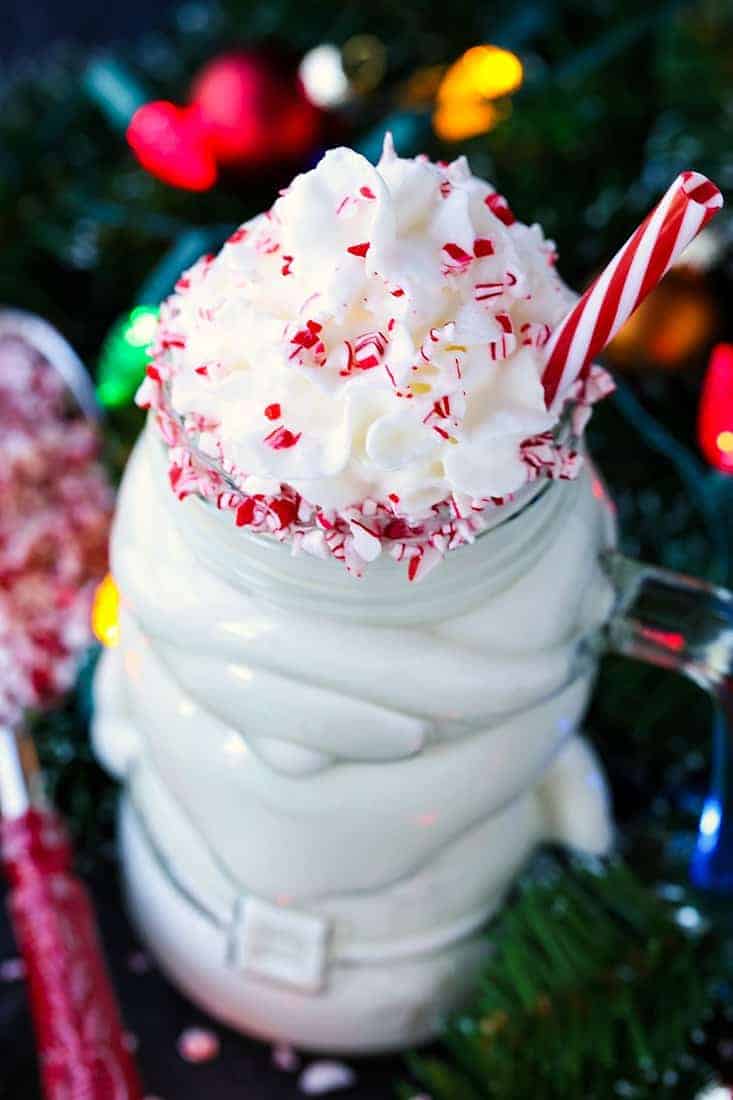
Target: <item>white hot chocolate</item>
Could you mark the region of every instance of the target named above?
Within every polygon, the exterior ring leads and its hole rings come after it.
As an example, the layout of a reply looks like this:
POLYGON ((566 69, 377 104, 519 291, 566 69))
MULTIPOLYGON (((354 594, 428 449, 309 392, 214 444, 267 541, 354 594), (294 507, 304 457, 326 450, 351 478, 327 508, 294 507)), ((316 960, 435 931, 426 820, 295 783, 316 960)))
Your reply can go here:
MULTIPOLYGON (((164 312, 152 376, 142 395, 153 411, 124 476, 113 537, 112 566, 123 600, 119 647, 105 651, 97 674, 94 737, 101 760, 126 784, 122 821, 123 860, 133 915, 166 969, 193 997, 222 1019, 256 1035, 334 1051, 379 1051, 423 1041, 470 994, 489 943, 483 928, 531 851, 545 839, 600 853, 611 840, 604 782, 591 751, 577 732, 595 671, 591 641, 608 611, 610 596, 597 556, 616 539, 611 508, 593 468, 552 435, 562 410, 544 408, 539 329, 558 323, 572 297, 553 270, 554 251, 536 227, 520 226, 490 186, 472 177, 464 161, 445 167, 396 158, 389 145, 377 169, 347 150, 335 150, 212 259, 190 272, 164 312), (371 326, 384 335, 355 364, 356 345, 371 326), (420 564, 408 577, 392 557, 420 564), (485 284, 497 287, 496 298, 476 293, 485 284)), ((574 397, 590 400, 585 382, 574 397)))

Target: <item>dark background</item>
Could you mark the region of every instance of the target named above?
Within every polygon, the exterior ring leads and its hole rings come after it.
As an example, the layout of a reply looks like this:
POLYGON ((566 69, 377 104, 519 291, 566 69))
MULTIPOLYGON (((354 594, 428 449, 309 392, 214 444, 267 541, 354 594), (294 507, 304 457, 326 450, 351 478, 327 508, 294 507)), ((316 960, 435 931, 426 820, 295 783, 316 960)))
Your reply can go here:
POLYGON ((173 0, 125 0, 121 3, 105 3, 95 0, 0 0, 0 57, 4 63, 29 55, 53 42, 72 41, 88 44, 120 41, 162 23, 166 12, 174 6, 173 0))

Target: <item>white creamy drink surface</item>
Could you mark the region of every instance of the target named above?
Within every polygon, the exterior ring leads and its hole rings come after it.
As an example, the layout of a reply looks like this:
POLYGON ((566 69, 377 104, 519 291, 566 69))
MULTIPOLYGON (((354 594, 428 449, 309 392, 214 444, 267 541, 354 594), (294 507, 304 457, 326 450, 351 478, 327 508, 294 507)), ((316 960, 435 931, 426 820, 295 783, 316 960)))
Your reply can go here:
MULTIPOLYGON (((205 257, 181 279, 162 311, 155 360, 138 400, 157 409, 159 425, 171 449, 171 483, 180 496, 196 492, 235 512, 237 524, 269 532, 316 556, 341 558, 356 575, 386 548, 397 560, 409 559, 411 579, 438 562, 446 550, 471 540, 482 525, 482 513, 499 505, 540 474, 572 478, 577 473, 578 455, 552 438, 561 408, 546 408, 541 379, 544 343, 576 299, 555 272, 555 247, 538 227, 516 221, 505 199, 472 174, 464 157, 448 165, 397 157, 388 137, 378 166, 345 147, 328 152, 314 170, 297 177, 270 209, 238 229, 215 257, 205 257), (218 474, 201 461, 202 453, 215 461, 218 474)), ((607 389, 599 371, 575 386, 572 397, 584 406, 607 389)))

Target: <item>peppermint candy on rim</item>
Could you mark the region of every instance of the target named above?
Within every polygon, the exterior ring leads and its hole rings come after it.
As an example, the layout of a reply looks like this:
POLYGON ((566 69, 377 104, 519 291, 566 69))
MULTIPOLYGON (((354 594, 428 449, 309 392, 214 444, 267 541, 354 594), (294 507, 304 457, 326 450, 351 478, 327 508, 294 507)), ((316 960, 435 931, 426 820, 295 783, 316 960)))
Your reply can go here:
POLYGON ((547 408, 581 376, 595 356, 601 352, 635 310, 660 281, 684 249, 723 206, 723 198, 716 185, 698 172, 686 171, 679 175, 660 201, 554 331, 547 345, 545 366, 542 377, 547 408))

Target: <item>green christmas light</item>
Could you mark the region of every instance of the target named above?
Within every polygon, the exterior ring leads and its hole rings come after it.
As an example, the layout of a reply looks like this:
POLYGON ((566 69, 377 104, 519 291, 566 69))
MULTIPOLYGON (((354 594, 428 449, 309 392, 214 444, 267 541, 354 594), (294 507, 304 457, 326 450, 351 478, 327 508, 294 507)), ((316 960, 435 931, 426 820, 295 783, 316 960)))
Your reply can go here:
POLYGON ((117 408, 129 403, 144 376, 149 357, 148 350, 153 338, 158 318, 158 306, 139 305, 118 320, 110 330, 101 349, 98 371, 97 395, 101 405, 106 408, 117 408))

